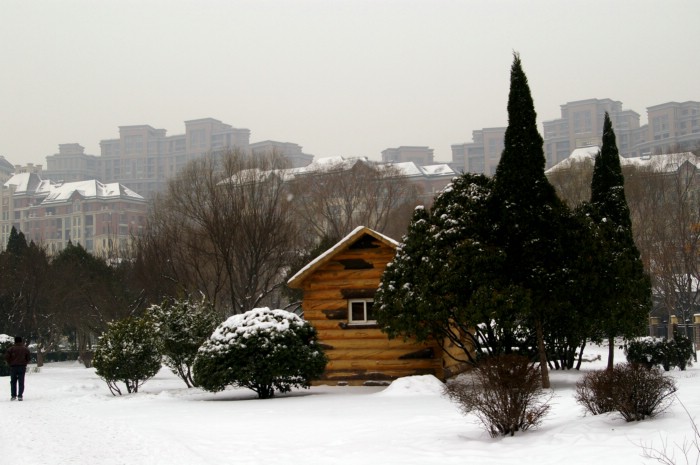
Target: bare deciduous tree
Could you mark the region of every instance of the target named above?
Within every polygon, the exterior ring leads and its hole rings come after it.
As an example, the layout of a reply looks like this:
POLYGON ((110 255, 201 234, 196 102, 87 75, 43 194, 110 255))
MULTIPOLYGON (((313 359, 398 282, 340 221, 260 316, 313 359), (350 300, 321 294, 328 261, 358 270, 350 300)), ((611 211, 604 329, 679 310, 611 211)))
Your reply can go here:
POLYGON ((289 183, 295 211, 303 221, 304 226, 314 238, 328 237, 339 239, 343 237, 356 227, 362 225, 399 239, 406 232, 413 208, 418 204, 418 189, 407 180, 403 172, 391 165, 380 165, 361 159, 354 159, 329 165, 306 174, 298 176, 289 183))
POLYGON ((153 286, 164 294, 190 294, 195 291, 202 291, 209 301, 227 313, 240 313, 256 307, 272 296, 282 284, 288 254, 297 239, 297 224, 289 204, 289 197, 282 178, 277 170, 283 166, 281 159, 274 156, 252 158, 234 150, 221 155, 212 155, 193 161, 169 184, 167 193, 156 200, 146 234, 138 243, 137 252, 143 276, 155 277, 160 281, 153 286))

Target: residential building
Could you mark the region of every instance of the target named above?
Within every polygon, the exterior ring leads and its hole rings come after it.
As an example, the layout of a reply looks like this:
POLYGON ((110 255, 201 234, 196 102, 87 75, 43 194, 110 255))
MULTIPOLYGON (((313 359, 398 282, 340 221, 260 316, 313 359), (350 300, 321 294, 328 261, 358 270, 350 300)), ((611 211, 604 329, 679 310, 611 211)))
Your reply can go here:
POLYGON ((494 128, 485 128, 473 131, 471 143, 457 144, 451 146, 452 152, 452 162, 450 165, 455 171, 462 172, 481 173, 489 175, 494 174, 504 148, 505 127, 498 127, 494 128))
POLYGON ((697 150, 700 146, 700 102, 692 101, 685 102, 668 102, 646 108, 648 124, 641 128, 640 140, 635 147, 635 156, 661 154, 682 151, 697 150))
POLYGON ((620 153, 627 156, 633 152, 633 147, 640 143, 639 120, 639 114, 631 110, 623 110, 621 101, 616 101, 607 99, 591 99, 571 102, 561 105, 561 118, 543 122, 543 132, 546 166, 551 167, 568 157, 573 150, 584 147, 600 145, 602 141, 603 122, 605 113, 609 114, 615 132, 620 153))
POLYGON ((237 129, 212 118, 185 121, 185 133, 171 136, 167 136, 165 129, 156 129, 149 125, 119 126, 119 138, 100 140, 100 156, 85 154, 82 146, 76 143, 59 145, 59 153, 47 157, 47 167, 44 177, 56 181, 72 181, 96 179, 102 182, 117 182, 136 192, 142 192, 145 198, 151 198, 155 193, 164 190, 168 179, 172 177, 190 161, 204 154, 236 148, 248 151, 250 131, 246 129, 237 129))
POLYGON ((47 156, 47 169, 42 174, 45 179, 50 179, 56 181, 70 182, 96 178, 99 174, 100 160, 98 156, 86 154, 84 147, 77 143, 68 143, 64 144, 59 144, 59 153, 47 156))
POLYGON ((168 180, 181 170, 188 162, 205 154, 235 148, 248 151, 250 131, 246 129, 238 129, 212 118, 185 121, 185 134, 166 136, 166 129, 156 129, 148 125, 119 126, 119 138, 100 141, 101 153, 98 178, 106 182, 118 182, 135 191, 143 193, 144 197, 149 198, 164 189, 168 180))
POLYGON ((140 233, 146 222, 147 202, 144 198, 123 185, 116 183, 105 184, 96 180, 68 182, 54 182, 42 178, 39 173, 25 171, 14 175, 1 186, 0 193, 0 250, 5 249, 12 227, 24 233, 27 240, 46 247, 49 254, 55 254, 65 248, 69 241, 81 245, 92 254, 109 258, 114 257, 127 245, 133 236, 140 233))
MULTIPOLYGON (((553 167, 578 149, 601 146, 604 114, 608 113, 615 131, 618 150, 623 157, 636 157, 700 149, 700 102, 693 101, 664 103, 646 108, 648 124, 640 125, 640 114, 632 110, 624 109, 621 102, 606 98, 602 99, 591 99, 569 102, 560 106, 561 118, 543 122, 544 149, 547 168, 553 167)), ((473 142, 452 145, 452 160, 450 164, 455 170, 476 173, 494 174, 503 149, 505 128, 487 128, 473 132, 473 142)))
POLYGON ((426 146, 401 146, 397 148, 387 148, 381 152, 382 158, 382 162, 387 163, 395 163, 412 162, 420 166, 432 165, 434 162, 434 150, 426 146))
POLYGON ((285 158, 288 162, 289 168, 295 168, 307 166, 313 161, 313 155, 303 153, 302 147, 294 143, 267 140, 249 144, 250 153, 254 156, 270 154, 274 154, 285 158))

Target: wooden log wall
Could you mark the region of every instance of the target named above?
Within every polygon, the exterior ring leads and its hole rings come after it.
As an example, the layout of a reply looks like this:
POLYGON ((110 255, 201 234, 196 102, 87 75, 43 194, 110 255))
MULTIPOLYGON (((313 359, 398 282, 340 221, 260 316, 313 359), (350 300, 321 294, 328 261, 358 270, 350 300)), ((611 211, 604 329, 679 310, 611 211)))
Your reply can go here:
POLYGON ((442 355, 439 347, 435 344, 418 343, 399 339, 390 340, 376 325, 353 325, 348 322, 348 301, 355 298, 373 298, 387 263, 393 259, 395 252, 393 248, 368 235, 349 248, 339 253, 313 273, 302 285, 304 296, 302 305, 305 319, 317 329, 319 341, 322 345, 329 360, 324 376, 316 384, 384 384, 403 376, 431 374, 443 379, 442 355))

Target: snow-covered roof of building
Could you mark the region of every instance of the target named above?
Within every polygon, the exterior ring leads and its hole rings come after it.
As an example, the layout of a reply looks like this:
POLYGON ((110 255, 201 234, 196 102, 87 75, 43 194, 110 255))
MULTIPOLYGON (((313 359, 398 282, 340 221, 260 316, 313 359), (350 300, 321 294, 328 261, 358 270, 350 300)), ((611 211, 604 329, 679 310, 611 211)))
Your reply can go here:
POLYGON ((24 172, 15 174, 5 182, 4 186, 9 188, 13 186, 15 190, 15 193, 37 193, 48 192, 52 183, 48 180, 42 180, 36 173, 24 172))
POLYGON ((118 183, 109 183, 105 184, 96 180, 90 180, 62 183, 54 183, 49 180, 42 180, 36 173, 20 173, 12 176, 4 185, 9 188, 13 186, 15 190, 15 195, 29 195, 44 196, 42 204, 68 201, 76 193, 85 198, 97 198, 101 199, 126 198, 137 200, 145 200, 142 196, 130 189, 118 183))
POLYGON ((370 235, 391 247, 397 248, 400 243, 389 237, 364 226, 359 226, 333 246, 324 252, 301 269, 293 276, 288 281, 288 285, 294 288, 299 287, 304 280, 314 271, 324 264, 331 260, 333 256, 349 247, 352 243, 356 242, 359 238, 366 234, 370 235))
MULTIPOLYGON (((672 172, 676 170, 687 161, 697 167, 700 167, 700 159, 691 152, 678 153, 638 157, 620 157, 621 166, 630 166, 647 167, 658 172, 672 172)), ((596 155, 599 151, 599 147, 594 146, 575 149, 570 156, 560 162, 547 170, 546 173, 552 173, 557 171, 569 169, 576 164, 587 161, 593 163, 596 155)))
POLYGON ((426 177, 447 176, 456 176, 457 174, 448 164, 418 165, 414 162, 401 162, 397 163, 390 163, 383 166, 393 167, 399 170, 404 175, 408 177, 413 177, 422 176, 426 177))

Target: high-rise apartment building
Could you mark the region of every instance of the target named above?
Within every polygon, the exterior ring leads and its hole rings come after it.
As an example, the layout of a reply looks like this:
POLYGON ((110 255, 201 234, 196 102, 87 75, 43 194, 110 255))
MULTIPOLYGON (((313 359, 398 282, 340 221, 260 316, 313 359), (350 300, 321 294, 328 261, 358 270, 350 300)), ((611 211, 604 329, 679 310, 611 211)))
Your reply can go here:
POLYGON ((78 144, 60 144, 58 154, 47 156, 47 168, 44 173, 45 177, 57 181, 61 180, 66 181, 97 179, 103 182, 118 182, 147 198, 164 189, 168 180, 190 161, 207 153, 214 153, 231 149, 249 150, 250 129, 238 129, 213 118, 185 121, 185 133, 171 136, 167 136, 165 129, 156 129, 149 125, 119 126, 119 138, 100 140, 101 155, 97 156, 84 153, 84 148, 78 144))
POLYGON ((505 127, 499 127, 495 128, 488 128, 472 131, 472 143, 456 144, 451 146, 452 152, 452 162, 450 165, 455 171, 460 172, 482 173, 489 175, 494 174, 504 147, 505 127))
POLYGON ((412 162, 419 166, 433 165, 434 161, 434 150, 426 146, 401 146, 397 148, 387 148, 381 152, 382 158, 382 162, 387 163, 395 163, 412 162))
MULTIPOLYGON (((637 157, 700 149, 700 102, 690 101, 681 103, 669 102, 647 108, 648 124, 640 125, 640 115, 635 111, 623 108, 621 102, 608 99, 589 99, 561 104, 561 118, 543 122, 543 133, 546 167, 551 167, 565 159, 574 151, 581 148, 601 145, 604 114, 608 113, 615 131, 618 150, 623 157, 637 157)), ((473 142, 469 143, 452 145, 452 167, 457 171, 494 174, 502 151, 505 128, 486 128, 473 132, 473 142)))
POLYGON ((303 153, 302 147, 294 143, 273 141, 269 140, 249 144, 249 148, 250 152, 253 156, 273 154, 283 157, 287 160, 289 168, 295 168, 307 166, 313 161, 313 155, 303 153))
POLYGON ((681 152, 700 149, 700 102, 693 101, 681 102, 669 102, 653 106, 647 108, 647 114, 648 124, 643 127, 644 133, 643 140, 636 149, 638 155, 666 153, 673 152, 681 152))
POLYGON ((543 122, 543 133, 546 165, 550 167, 567 158, 573 150, 588 146, 601 145, 604 115, 608 112, 617 138, 618 148, 621 154, 630 153, 634 145, 639 143, 639 114, 631 110, 623 110, 621 102, 608 99, 590 99, 572 102, 561 105, 561 118, 543 122))

